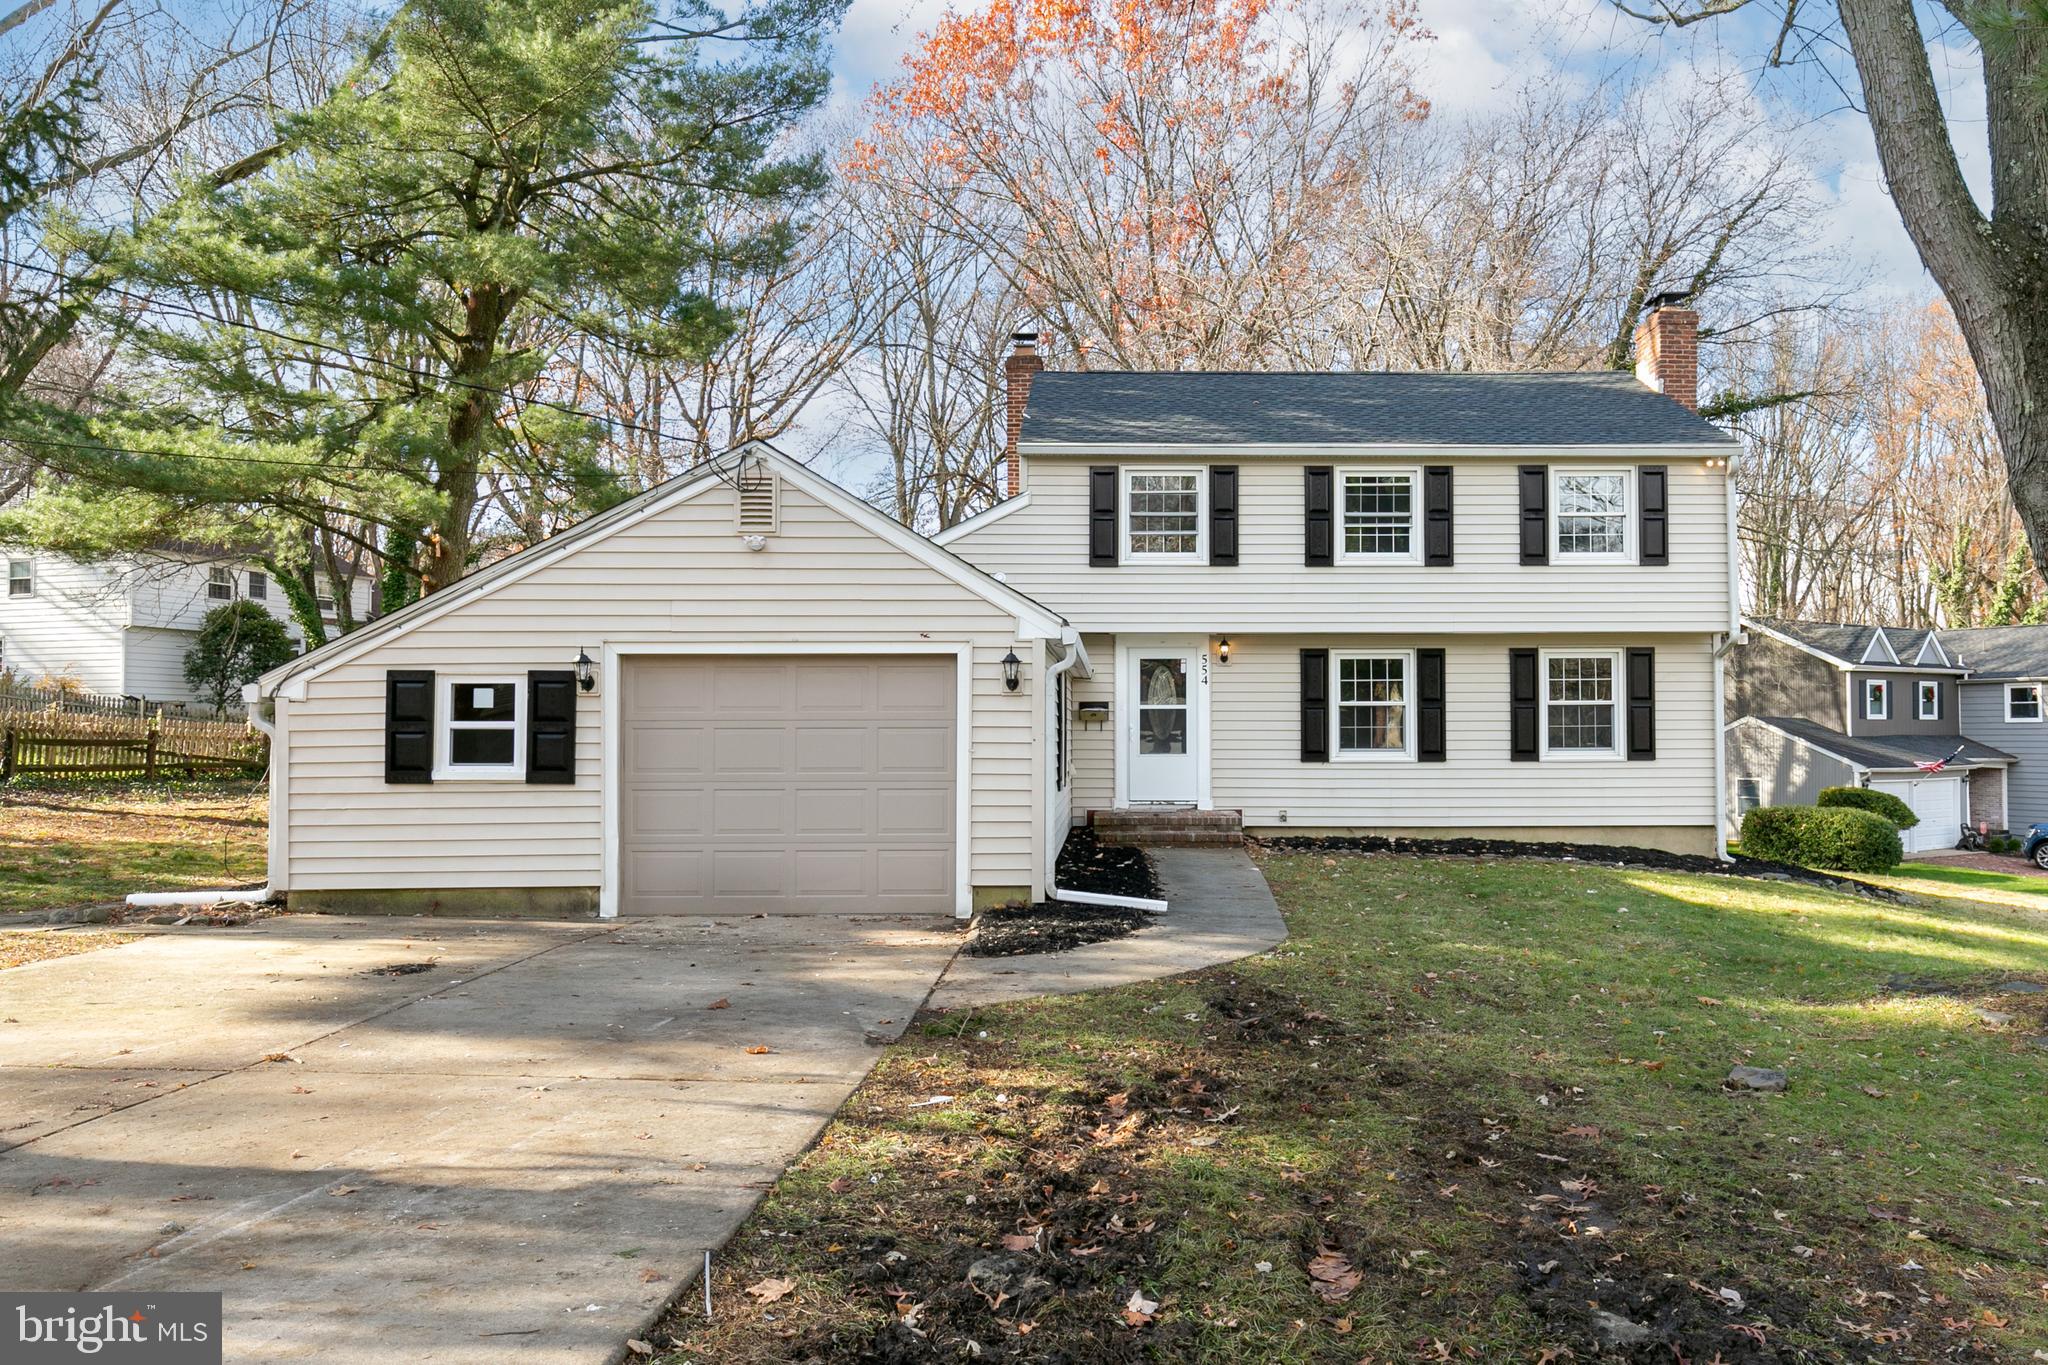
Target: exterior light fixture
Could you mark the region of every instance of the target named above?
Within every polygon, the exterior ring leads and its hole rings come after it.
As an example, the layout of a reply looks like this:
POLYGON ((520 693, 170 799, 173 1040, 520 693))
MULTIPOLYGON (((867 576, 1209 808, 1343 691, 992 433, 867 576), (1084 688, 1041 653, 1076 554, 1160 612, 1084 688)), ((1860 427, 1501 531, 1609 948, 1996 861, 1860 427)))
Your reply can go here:
POLYGON ((1005 690, 1012 692, 1018 691, 1020 684, 1020 673, 1022 661, 1013 650, 1009 650, 1001 661, 1005 690))
POLYGON ((1219 638, 1218 651, 1219 663, 1226 664, 1230 661, 1231 643, 1228 637, 1219 638))
POLYGON ((586 694, 593 691, 596 683, 594 662, 586 652, 580 648, 575 661, 575 672, 579 689, 586 694))

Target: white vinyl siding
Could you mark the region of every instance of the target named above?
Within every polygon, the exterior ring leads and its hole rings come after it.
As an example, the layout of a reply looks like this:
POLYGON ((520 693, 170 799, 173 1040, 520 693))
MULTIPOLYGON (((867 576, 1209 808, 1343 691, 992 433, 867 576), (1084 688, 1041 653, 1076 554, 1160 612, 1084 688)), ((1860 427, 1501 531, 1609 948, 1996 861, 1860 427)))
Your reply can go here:
POLYGON ((35 593, 22 596, 0 596, 0 636, 6 640, 6 665, 13 677, 32 684, 45 676, 71 678, 88 691, 119 695, 128 692, 122 634, 126 608, 124 589, 115 572, 106 566, 80 564, 58 556, 43 555, 35 557, 35 593))
POLYGON ((1688 827, 1710 841, 1715 809, 1713 671, 1709 637, 1658 635, 1574 639, 1569 647, 1591 651, 1645 644, 1657 648, 1657 759, 1596 764, 1517 763, 1510 759, 1509 649, 1529 642, 1522 636, 1469 637, 1434 634, 1391 639, 1323 635, 1233 636, 1232 662, 1213 671, 1210 700, 1213 806, 1241 810, 1246 826, 1282 832, 1281 811, 1289 828, 1434 828, 1449 834, 1482 834, 1487 828, 1688 827), (1446 649, 1446 761, 1389 767, 1375 763, 1299 762, 1299 649, 1312 646, 1357 653, 1392 653, 1433 646, 1446 649))
MULTIPOLYGON (((1239 564, 1144 562, 1091 568, 1087 554, 1089 458, 1039 457, 1026 462, 1030 503, 952 539, 948 547, 1057 611, 1086 632, 1228 634, 1234 641, 1258 631, 1489 633, 1511 628, 1536 634, 1581 630, 1591 621, 1615 633, 1726 630, 1730 621, 1725 471, 1696 461, 1643 454, 1642 462, 1669 464, 1670 564, 1656 567, 1594 561, 1524 567, 1519 561, 1519 498, 1514 460, 1454 460, 1455 565, 1441 568, 1412 563, 1303 567, 1303 459, 1218 460, 1239 467, 1239 564)), ((1611 464, 1632 478, 1636 460, 1611 464)))
POLYGON ((310 680, 304 700, 289 702, 289 885, 297 890, 597 887, 603 858, 603 690, 579 698, 576 783, 550 786, 507 781, 388 785, 383 782, 384 675, 387 669, 433 669, 439 677, 523 679, 532 668, 570 668, 578 652, 645 644, 751 643, 765 652, 792 642, 914 646, 970 644, 972 814, 965 853, 975 886, 1036 887, 1033 832, 1044 817, 1045 794, 1035 741, 1042 701, 1036 676, 1014 695, 1003 688, 1000 659, 1018 643, 1015 619, 785 481, 781 491, 779 534, 763 552, 749 552, 735 532, 734 492, 722 483, 579 548, 561 560, 476 597, 310 680))

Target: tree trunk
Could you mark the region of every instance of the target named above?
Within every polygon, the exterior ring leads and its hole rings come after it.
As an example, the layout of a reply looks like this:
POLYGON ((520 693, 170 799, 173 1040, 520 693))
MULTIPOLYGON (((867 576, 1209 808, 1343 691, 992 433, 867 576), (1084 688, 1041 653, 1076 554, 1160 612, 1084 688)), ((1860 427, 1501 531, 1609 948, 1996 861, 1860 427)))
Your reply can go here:
POLYGON ((1984 49, 1983 60, 1993 172, 1993 212, 1988 221, 1976 206, 1955 158, 1912 0, 1839 0, 1839 7, 1861 82, 1881 165, 1907 231, 1954 311, 1985 389, 1987 406, 2002 447, 2011 495, 2037 565, 2048 573, 2048 249, 2048 114, 2029 87, 2029 77, 2048 53, 2048 38, 2022 27, 2003 50, 1984 49))

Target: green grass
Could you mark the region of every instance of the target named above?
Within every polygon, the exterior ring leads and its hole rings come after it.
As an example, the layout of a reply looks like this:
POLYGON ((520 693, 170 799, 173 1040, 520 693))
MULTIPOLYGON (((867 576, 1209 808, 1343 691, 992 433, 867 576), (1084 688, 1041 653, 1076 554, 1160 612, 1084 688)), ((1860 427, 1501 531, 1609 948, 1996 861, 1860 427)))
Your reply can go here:
POLYGON ((0 912, 63 908, 117 900, 133 891, 231 886, 263 879, 266 859, 266 808, 263 796, 247 783, 42 786, 0 789, 0 912))
POLYGON ((709 1329, 683 1315, 656 1334, 669 1360, 949 1359, 972 1338, 986 1359, 1126 1360, 1148 1346, 1157 1357, 1233 1363, 1535 1357, 1548 1347, 1592 1357, 1595 1304, 1656 1328, 1640 1359, 1929 1359, 2046 1349, 2048 1054, 2028 1041, 2048 1031, 2048 997, 1989 994, 2009 978, 2048 979, 2048 915, 2006 904, 1941 899, 1900 905, 1787 884, 1542 862, 1291 855, 1264 863, 1293 935, 1278 951, 1191 978, 929 1019, 903 1039, 732 1243, 716 1287, 727 1309, 709 1329), (963 1289, 966 1267, 1032 1227, 1047 1230, 1027 1257, 1058 1289, 1020 1310, 963 1289), (1306 1266, 1325 1247, 1344 1255, 1363 1278, 1340 1303, 1317 1297, 1306 1266), (1785 1095, 1730 1095, 1721 1082, 1738 1062, 1787 1070, 1785 1095), (797 1291, 769 1306, 752 1304, 743 1288, 767 1276, 794 1278, 797 1291), (1133 1289, 1162 1306, 1141 1328, 1121 1316, 1133 1289), (1975 1012, 1986 1001, 2018 1018, 1994 1031, 1975 1012))
POLYGON ((1911 861, 1889 873, 1862 878, 1913 894, 1963 902, 1989 903, 2048 909, 2048 877, 2021 872, 1991 871, 1923 861, 1911 861))

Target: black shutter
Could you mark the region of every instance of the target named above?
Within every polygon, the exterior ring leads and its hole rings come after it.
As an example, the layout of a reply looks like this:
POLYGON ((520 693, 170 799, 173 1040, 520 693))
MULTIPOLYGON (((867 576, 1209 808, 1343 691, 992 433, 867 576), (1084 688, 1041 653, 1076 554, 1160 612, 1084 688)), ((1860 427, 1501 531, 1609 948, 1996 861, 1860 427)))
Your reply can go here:
POLYGON ((1540 755, 1538 650, 1517 648, 1509 651, 1510 683, 1511 759, 1515 761, 1536 761, 1540 755))
POLYGON ((1429 566, 1449 566, 1453 564, 1453 470, 1451 466, 1428 466, 1423 469, 1423 508, 1424 565, 1429 566))
POLYGON ((1629 648, 1626 652, 1627 691, 1627 759, 1632 760, 1654 760, 1656 756, 1655 715, 1654 648, 1629 648))
POLYGON ((1329 758, 1329 653, 1327 649, 1301 649, 1300 654, 1300 757, 1302 762, 1327 762, 1329 758))
POLYGON ((1549 475, 1547 466, 1530 465, 1519 468, 1520 512, 1520 562, 1525 565, 1539 565, 1548 563, 1548 495, 1549 475))
POLYGON ((1209 471, 1209 564, 1219 566, 1235 566, 1238 562, 1238 468, 1234 466, 1212 466, 1209 471))
POLYGON ((395 784, 424 784, 432 782, 434 737, 435 673, 423 670, 394 670, 386 672, 386 727, 385 782, 395 784))
POLYGON ((1446 760, 1445 696, 1446 651, 1441 648, 1424 648, 1416 651, 1417 680, 1416 684, 1418 728, 1417 733, 1417 758, 1423 762, 1442 762, 1446 760))
POLYGON ((1120 561, 1117 550, 1118 532, 1118 496, 1119 470, 1112 467, 1092 467, 1089 472, 1090 504, 1088 539, 1090 566, 1114 566, 1120 561))
POLYGON ((1668 472, 1665 466, 1643 466, 1638 469, 1639 499, 1639 560, 1643 565, 1668 565, 1668 472))
POLYGON ((1305 467, 1304 513, 1305 565, 1314 567, 1331 566, 1334 560, 1333 499, 1333 468, 1329 466, 1305 467))
POLYGON ((573 670, 535 670, 529 672, 526 735, 527 752, 526 781, 533 784, 574 784, 578 683, 573 670))

